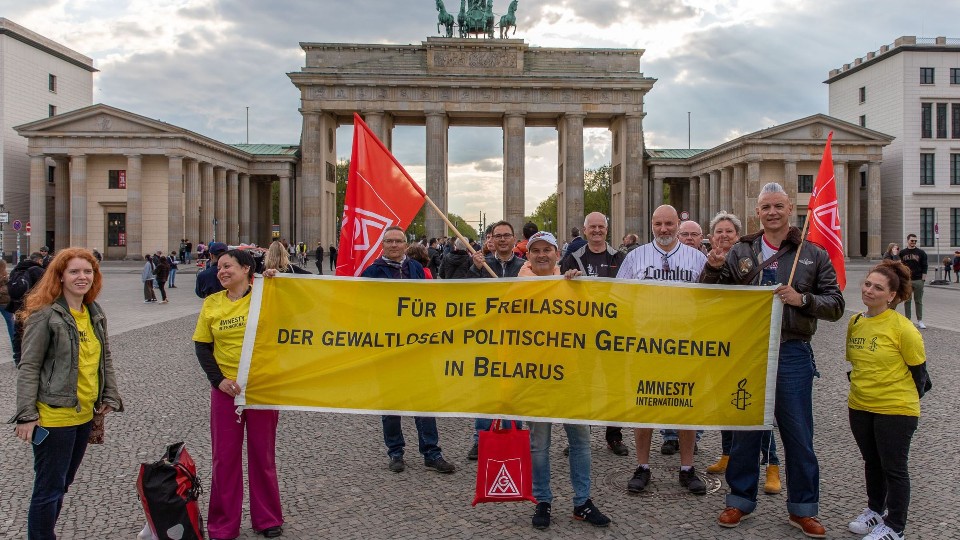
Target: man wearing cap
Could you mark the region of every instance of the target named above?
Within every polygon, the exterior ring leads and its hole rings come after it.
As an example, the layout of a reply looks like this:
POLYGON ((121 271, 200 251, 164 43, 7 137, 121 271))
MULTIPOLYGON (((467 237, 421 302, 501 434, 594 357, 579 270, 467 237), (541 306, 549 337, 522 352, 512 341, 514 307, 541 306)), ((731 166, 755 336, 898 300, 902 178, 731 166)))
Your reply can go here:
MULTIPOLYGON (((698 250, 678 241, 679 215, 671 205, 663 205, 654 210, 650 226, 656 241, 642 245, 628 254, 621 265, 617 278, 651 281, 696 283, 706 262, 706 257, 698 250)), ((706 484, 696 475, 694 467, 695 430, 679 430, 680 471, 679 476, 680 484, 694 494, 702 495, 706 494, 706 484)), ((630 493, 640 493, 646 488, 650 480, 649 455, 653 429, 637 427, 634 431, 638 465, 627 487, 630 493)))
MULTIPOLYGON (((590 498, 591 470, 590 427, 582 424, 563 424, 570 448, 569 457, 570 477, 574 492, 573 503, 573 518, 598 527, 607 527, 611 520, 597 509, 590 498)), ((532 465, 533 494, 538 502, 532 521, 533 528, 542 529, 549 527, 553 497, 550 486, 550 463, 549 456, 552 422, 529 422, 532 465)), ((546 276, 559 275, 559 249, 556 238, 548 232, 537 232, 529 238, 527 246, 527 261, 520 270, 519 276, 546 276)), ((564 275, 569 279, 583 274, 581 270, 571 269, 564 275)))
POLYGON ((206 269, 197 274, 195 292, 198 297, 203 298, 211 294, 224 290, 217 276, 218 269, 217 264, 219 256, 226 252, 227 248, 226 244, 219 242, 211 242, 207 248, 207 252, 209 255, 209 262, 206 269))
POLYGON ((41 266, 46 269, 51 261, 52 261, 53 257, 49 252, 49 247, 44 246, 40 249, 41 261, 41 266))
MULTIPOLYGON (((608 221, 605 215, 599 212, 592 212, 584 218, 584 227, 587 243, 577 250, 567 254, 560 263, 560 270, 564 273, 570 270, 579 270, 583 275, 604 278, 615 278, 619 268, 626 255, 612 247, 607 241, 608 221)), ((626 456, 629 452, 627 446, 623 444, 622 428, 613 426, 607 426, 605 436, 608 446, 613 453, 619 456, 626 456)))

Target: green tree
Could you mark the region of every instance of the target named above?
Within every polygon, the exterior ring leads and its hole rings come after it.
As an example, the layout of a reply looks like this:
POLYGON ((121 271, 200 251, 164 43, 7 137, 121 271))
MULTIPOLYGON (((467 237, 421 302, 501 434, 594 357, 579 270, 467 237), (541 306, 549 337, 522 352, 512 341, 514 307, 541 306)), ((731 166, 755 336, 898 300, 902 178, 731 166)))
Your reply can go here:
MULTIPOLYGON (((607 216, 611 214, 611 198, 610 165, 604 165, 598 168, 586 170, 584 174, 584 213, 600 212, 607 216)), ((557 193, 552 193, 543 201, 537 207, 532 215, 526 217, 526 221, 531 221, 537 225, 539 229, 553 232, 557 232, 560 228, 557 222, 558 208, 557 210, 558 198, 557 193)))

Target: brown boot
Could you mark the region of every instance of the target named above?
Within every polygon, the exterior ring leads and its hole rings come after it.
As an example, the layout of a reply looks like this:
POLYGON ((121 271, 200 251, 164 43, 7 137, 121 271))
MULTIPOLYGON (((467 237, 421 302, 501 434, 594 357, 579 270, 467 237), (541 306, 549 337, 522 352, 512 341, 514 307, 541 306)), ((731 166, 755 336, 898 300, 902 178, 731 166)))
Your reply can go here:
POLYGON ((779 465, 768 465, 766 468, 766 478, 764 486, 764 492, 767 494, 779 494, 781 491, 781 483, 779 475, 779 465))
POLYGON ((724 473, 727 467, 729 459, 729 455, 721 455, 717 462, 708 466, 706 469, 707 473, 716 474, 724 473))

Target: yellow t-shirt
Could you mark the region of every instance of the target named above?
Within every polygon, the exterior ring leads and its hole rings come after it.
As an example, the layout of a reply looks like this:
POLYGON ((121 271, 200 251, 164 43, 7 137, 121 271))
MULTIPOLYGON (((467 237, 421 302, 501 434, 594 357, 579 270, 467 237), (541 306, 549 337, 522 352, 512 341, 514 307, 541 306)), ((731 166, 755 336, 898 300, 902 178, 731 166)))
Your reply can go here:
POLYGON ((236 301, 229 301, 226 290, 207 296, 203 304, 192 339, 197 342, 214 343, 214 356, 221 371, 226 378, 236 380, 245 330, 250 306, 250 293, 236 301))
POLYGON ((47 427, 64 427, 80 425, 93 419, 93 407, 97 397, 99 386, 99 367, 102 345, 94 333, 89 311, 86 307, 82 307, 80 311, 70 310, 76 322, 80 340, 77 390, 78 402, 78 408, 64 407, 52 407, 46 404, 38 402, 37 406, 40 417, 40 425, 47 427))
POLYGON ((921 334, 908 319, 891 308, 874 317, 853 316, 848 324, 846 358, 852 365, 851 382, 847 405, 852 409, 888 415, 920 416, 919 398, 914 380, 907 366, 919 365, 925 362, 925 350, 921 334))

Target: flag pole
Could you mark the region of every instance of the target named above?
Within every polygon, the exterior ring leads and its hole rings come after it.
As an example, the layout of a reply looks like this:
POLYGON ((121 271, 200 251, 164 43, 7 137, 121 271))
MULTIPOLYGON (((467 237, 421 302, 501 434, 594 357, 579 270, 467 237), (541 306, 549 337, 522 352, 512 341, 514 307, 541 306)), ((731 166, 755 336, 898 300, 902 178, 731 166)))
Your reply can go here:
MULTIPOLYGON (((437 213, 446 224, 463 243, 472 257, 476 252, 466 238, 465 239, 462 235, 445 214, 427 195, 423 195, 425 200, 437 213)), ((485 260, 483 263, 483 268, 488 272, 491 277, 496 278, 500 277, 489 267, 485 260)))
POLYGON ((807 229, 811 215, 811 210, 808 205, 805 221, 801 233, 801 241, 798 246, 787 284, 787 285, 791 287, 797 266, 802 246, 805 241, 807 229))

